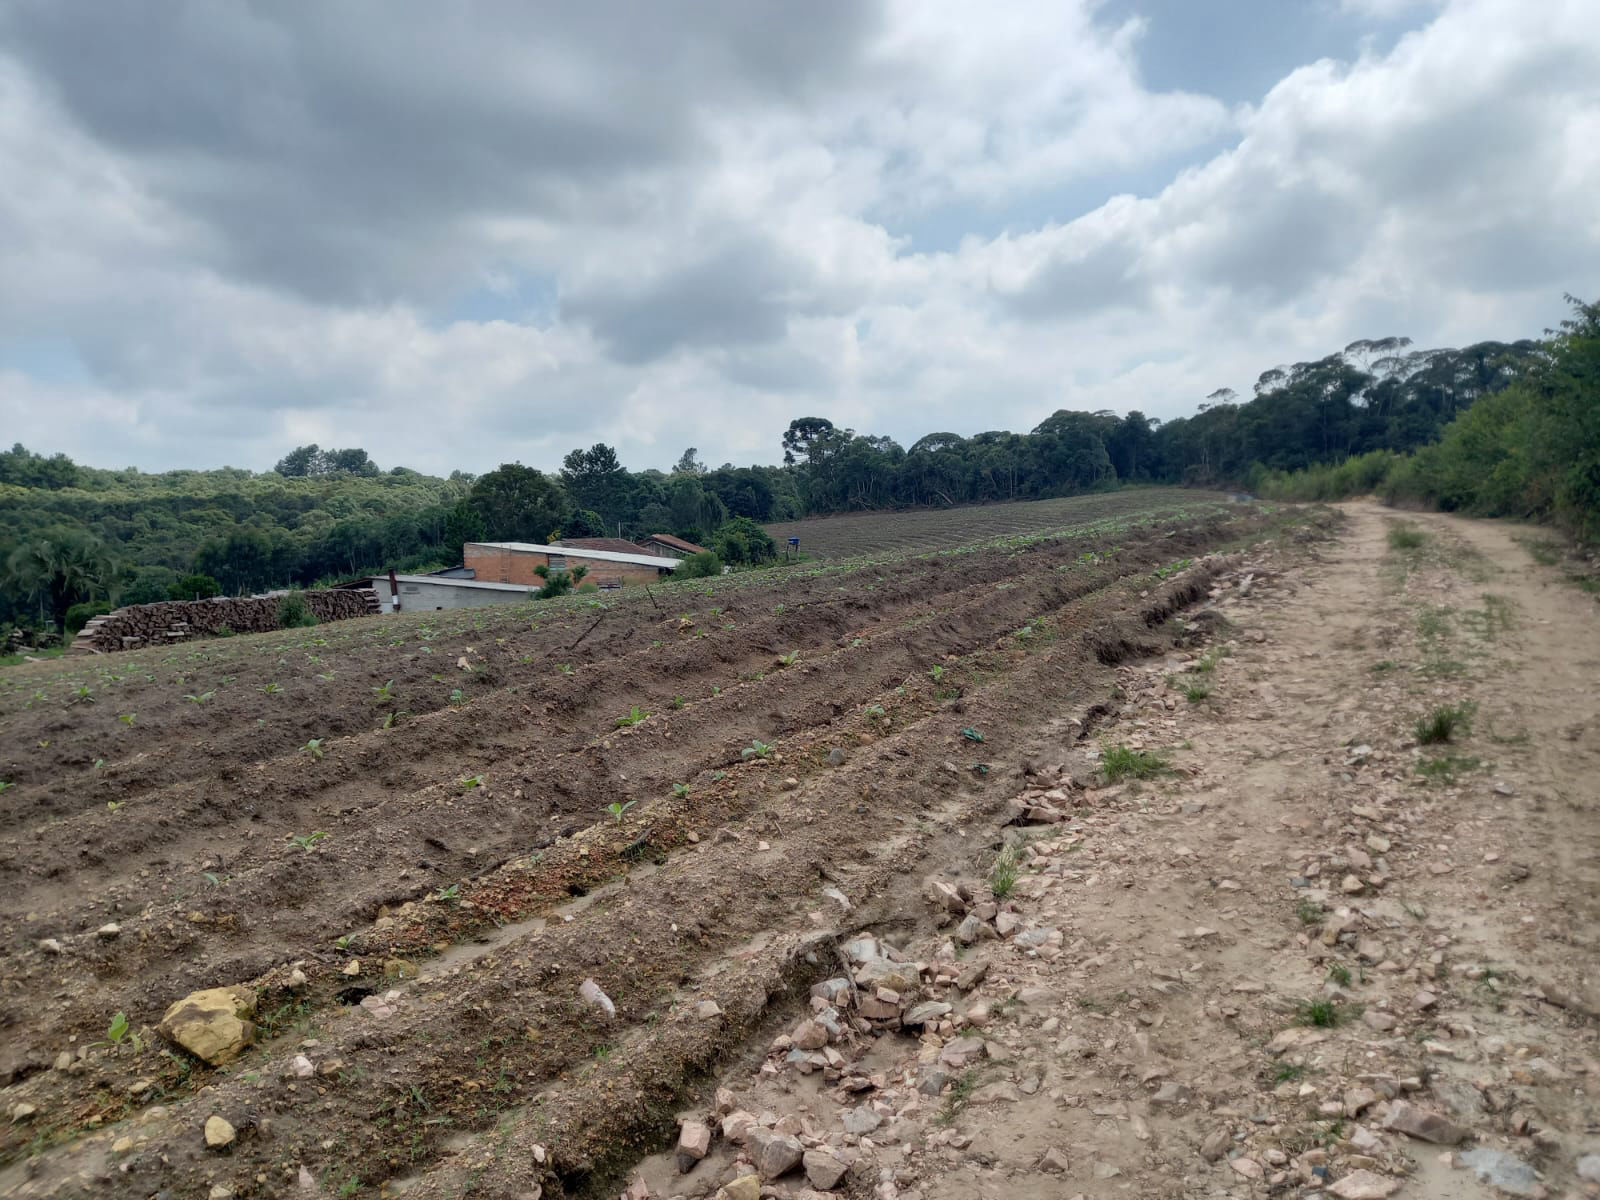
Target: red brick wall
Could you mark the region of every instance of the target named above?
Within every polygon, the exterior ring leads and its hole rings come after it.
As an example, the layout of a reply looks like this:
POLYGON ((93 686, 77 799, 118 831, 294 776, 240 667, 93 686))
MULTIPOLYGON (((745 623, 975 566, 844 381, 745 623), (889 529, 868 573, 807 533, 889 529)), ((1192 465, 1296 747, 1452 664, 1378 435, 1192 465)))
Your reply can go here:
POLYGON ((467 544, 464 548, 464 565, 474 571, 476 580, 491 582, 504 582, 539 587, 544 581, 533 573, 536 566, 549 565, 553 556, 557 567, 588 566, 588 572, 584 582, 605 586, 614 584, 633 585, 655 583, 661 578, 659 569, 651 566, 620 563, 535 552, 505 550, 485 545, 467 544))

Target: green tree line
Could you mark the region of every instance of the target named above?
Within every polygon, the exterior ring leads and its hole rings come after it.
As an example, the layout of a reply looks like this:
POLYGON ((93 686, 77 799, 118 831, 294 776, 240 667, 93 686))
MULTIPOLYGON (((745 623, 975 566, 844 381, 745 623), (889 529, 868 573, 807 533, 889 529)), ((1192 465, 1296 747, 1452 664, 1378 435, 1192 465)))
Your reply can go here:
POLYGON ((781 436, 782 464, 708 467, 689 448, 670 471, 629 471, 606 444, 571 450, 555 473, 510 463, 477 477, 457 471, 445 479, 398 467, 384 471, 362 449, 295 448, 271 472, 98 470, 15 446, 0 458, 0 623, 62 626, 73 605, 122 603, 322 582, 388 568, 421 571, 458 562, 465 541, 674 534, 709 547, 726 563, 759 563, 775 553, 762 523, 860 509, 944 506, 1058 496, 1140 482, 1314 490, 1315 468, 1364 478, 1377 470, 1393 491, 1486 511, 1582 511, 1588 483, 1553 464, 1558 446, 1592 431, 1593 365, 1581 348, 1593 342, 1594 308, 1576 305, 1577 317, 1545 341, 1482 342, 1462 348, 1418 350, 1403 336, 1358 341, 1326 357, 1262 371, 1248 399, 1219 388, 1192 415, 1163 423, 1140 414, 1058 410, 1028 432, 929 433, 906 448, 887 436, 858 433, 821 417, 797 417, 781 436))
POLYGON ((1586 542, 1600 541, 1600 305, 1568 297, 1572 314, 1539 343, 1508 386, 1492 392, 1445 424, 1438 439, 1407 453, 1385 448, 1292 472, 1270 472, 1260 480, 1265 494, 1286 499, 1324 500, 1374 492, 1390 502, 1420 504, 1482 516, 1552 520, 1586 542))

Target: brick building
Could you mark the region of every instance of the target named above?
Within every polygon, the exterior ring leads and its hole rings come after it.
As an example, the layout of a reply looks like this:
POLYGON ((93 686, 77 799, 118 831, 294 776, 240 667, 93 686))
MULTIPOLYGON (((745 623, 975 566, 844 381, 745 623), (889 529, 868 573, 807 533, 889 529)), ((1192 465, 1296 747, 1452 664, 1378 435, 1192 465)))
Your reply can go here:
POLYGON ((463 563, 475 580, 538 587, 544 582, 533 570, 542 564, 552 569, 570 569, 581 565, 589 569, 583 583, 593 583, 604 589, 657 582, 678 566, 681 560, 639 550, 629 553, 579 547, 512 542, 468 543, 464 546, 463 563))

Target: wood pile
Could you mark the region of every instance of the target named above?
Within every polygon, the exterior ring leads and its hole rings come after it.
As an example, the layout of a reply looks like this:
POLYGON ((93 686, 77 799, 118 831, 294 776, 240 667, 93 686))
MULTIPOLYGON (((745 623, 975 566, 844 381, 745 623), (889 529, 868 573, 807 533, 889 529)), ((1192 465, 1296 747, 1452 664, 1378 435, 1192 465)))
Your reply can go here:
MULTIPOLYGON (((92 618, 74 640, 71 653, 107 653, 209 637, 273 631, 279 628, 277 615, 279 595, 241 598, 216 598, 193 601, 168 601, 129 606, 92 618)), ((370 589, 339 589, 302 592, 309 609, 321 623, 378 614, 382 611, 376 593, 370 589)))

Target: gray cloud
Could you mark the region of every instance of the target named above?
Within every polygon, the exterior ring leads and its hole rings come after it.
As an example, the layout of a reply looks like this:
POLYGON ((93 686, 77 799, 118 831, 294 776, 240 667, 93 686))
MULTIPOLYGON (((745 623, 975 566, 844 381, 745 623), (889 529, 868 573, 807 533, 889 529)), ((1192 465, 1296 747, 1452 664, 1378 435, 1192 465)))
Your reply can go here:
MULTIPOLYGON (((1350 58, 1351 21, 1382 19, 1383 36, 1354 61, 1312 60, 1248 105, 1149 87, 1141 55, 1170 4, 1051 0, 1000 6, 715 0, 690 6, 368 0, 283 5, 251 0, 134 0, 93 8, 47 0, 0 0, 0 422, 15 439, 103 464, 268 466, 294 443, 360 441, 383 463, 480 470, 505 457, 552 468, 570 446, 612 440, 632 466, 666 466, 690 443, 708 460, 772 455, 783 424, 802 411, 909 440, 930 429, 1029 428, 1061 404, 1177 416, 1222 382, 1244 389, 1265 364, 1317 356, 1358 337, 1403 333, 1425 343, 1536 333, 1600 273, 1592 197, 1600 190, 1600 36, 1589 0, 1544 0, 1534 21, 1519 0, 1345 0, 1337 57, 1350 58), (936 227, 917 243, 895 233, 936 227)), ((1192 52, 1249 67, 1251 41, 1218 35, 1192 52)), ((1329 48, 1303 29, 1285 44, 1329 48)))

